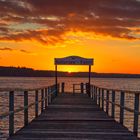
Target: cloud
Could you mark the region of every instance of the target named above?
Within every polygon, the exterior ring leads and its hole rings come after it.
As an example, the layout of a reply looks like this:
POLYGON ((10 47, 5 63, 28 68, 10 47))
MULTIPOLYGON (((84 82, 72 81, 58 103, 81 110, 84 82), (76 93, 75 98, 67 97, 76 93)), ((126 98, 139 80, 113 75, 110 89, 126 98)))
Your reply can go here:
POLYGON ((0 27, 0 32, 3 33, 8 32, 10 30, 8 28, 4 27, 0 27))
POLYGON ((20 52, 31 55, 36 55, 36 54, 26 50, 22 49, 18 50, 19 49, 14 49, 6 47, 2 47, 4 48, 0 48, 0 51, 9 51, 14 53, 15 52, 20 52))
POLYGON ((11 0, 0 0, 0 12, 2 24, 1 22, 0 27, 0 40, 18 41, 31 40, 35 40, 45 45, 52 44, 60 43, 66 40, 65 34, 72 31, 77 32, 79 31, 92 33, 99 34, 106 36, 111 36, 117 38, 121 38, 129 40, 136 39, 140 39, 139 36, 140 14, 139 16, 140 10, 140 1, 132 0, 119 0, 115 1, 111 0, 69 0, 71 1, 63 0, 11 0), (23 23, 36 24, 41 25, 36 28, 28 29, 24 27, 23 23), (15 25, 14 29, 9 25, 16 23, 23 26, 18 26, 18 32, 15 25), (137 32, 132 29, 136 28, 137 32))
POLYGON ((2 41, 6 40, 4 41, 21 41, 28 40, 33 41, 31 40, 35 41, 33 40, 40 42, 40 43, 45 45, 50 44, 56 44, 54 43, 63 41, 63 37, 62 36, 64 33, 64 31, 60 30, 27 30, 27 31, 15 34, 13 33, 5 35, 7 36, 0 37, 1 42, 2 41))
POLYGON ((30 52, 26 50, 21 49, 20 51, 24 53, 25 53, 29 54, 30 52))
POLYGON ((0 48, 0 51, 13 51, 13 49, 6 47, 2 48, 0 48))

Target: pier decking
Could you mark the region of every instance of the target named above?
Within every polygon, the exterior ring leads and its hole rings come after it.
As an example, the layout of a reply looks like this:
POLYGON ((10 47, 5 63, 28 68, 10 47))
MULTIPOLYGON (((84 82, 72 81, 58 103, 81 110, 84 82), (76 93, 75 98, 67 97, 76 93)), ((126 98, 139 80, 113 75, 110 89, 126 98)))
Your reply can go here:
POLYGON ((54 139, 61 140, 114 140, 138 140, 138 138, 136 138, 132 132, 128 131, 128 129, 123 126, 115 121, 114 119, 110 117, 102 110, 100 108, 87 94, 77 94, 73 95, 73 94, 64 93, 62 94, 58 94, 58 95, 53 101, 38 117, 11 137, 8 139, 11 140, 56 140, 54 139))

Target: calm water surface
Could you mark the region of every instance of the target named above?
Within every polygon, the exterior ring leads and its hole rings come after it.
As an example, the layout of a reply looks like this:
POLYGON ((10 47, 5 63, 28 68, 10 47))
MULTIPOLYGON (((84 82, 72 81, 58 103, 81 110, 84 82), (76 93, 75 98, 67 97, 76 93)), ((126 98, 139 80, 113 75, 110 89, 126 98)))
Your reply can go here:
MULTIPOLYGON (((38 78, 30 77, 32 78, 26 77, 0 77, 0 88, 33 88, 47 86, 55 83, 54 78, 50 77, 52 78, 46 77, 42 78, 38 78)), ((91 81, 91 83, 96 85, 98 86, 115 89, 135 90, 140 90, 140 79, 128 78, 92 78, 91 81)), ((72 84, 84 82, 88 82, 88 78, 69 78, 65 77, 63 78, 58 78, 58 82, 65 82, 66 84, 66 90, 68 91, 72 91, 72 84)))
MULTIPOLYGON (((32 78, 26 77, 0 77, 0 88, 22 88, 22 89, 43 87, 46 86, 53 85, 55 82, 55 78, 45 77, 41 78, 31 77, 32 78)), ((92 84, 102 87, 114 89, 118 89, 129 90, 140 91, 140 79, 114 78, 92 78, 91 81, 92 84)), ((82 82, 84 83, 88 82, 88 78, 68 78, 64 77, 62 78, 58 78, 58 82, 65 82, 65 90, 71 92, 72 92, 72 84, 78 84, 82 82)), ((0 92, 0 115, 3 113, 8 111, 8 101, 9 101, 7 92, 0 92)), ((0 120, 0 139, 6 139, 8 131, 8 116, 7 118, 0 120)), ((23 125, 23 112, 22 112, 15 114, 15 130, 16 130, 20 129, 23 125)), ((15 108, 18 108, 23 106, 23 97, 22 99, 23 94, 18 92, 16 93, 15 94, 15 108)), ((127 117, 125 119, 125 124, 131 131, 132 129, 133 120, 132 122, 131 119, 133 119, 133 114, 126 112, 125 113, 127 117)), ((129 95, 128 93, 126 100, 126 106, 130 107, 130 105, 133 109, 133 95, 129 95)), ((33 107, 29 109, 29 120, 31 121, 33 118, 35 114, 34 113, 34 105, 33 107)), ((34 102, 34 94, 29 94, 29 101, 30 103, 34 102)), ((118 107, 116 114, 116 120, 118 120, 119 114, 119 109, 118 107)), ((119 96, 117 96, 118 98, 118 103, 119 101, 119 96)))

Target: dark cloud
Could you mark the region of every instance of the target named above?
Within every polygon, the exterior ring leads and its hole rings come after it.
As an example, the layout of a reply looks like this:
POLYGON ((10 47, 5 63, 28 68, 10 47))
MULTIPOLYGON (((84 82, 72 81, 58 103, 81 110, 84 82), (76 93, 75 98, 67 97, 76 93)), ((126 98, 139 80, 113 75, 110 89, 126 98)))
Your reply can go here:
POLYGON ((118 1, 110 0, 70 0, 71 1, 63 0, 40 0, 42 1, 36 0, 26 0, 27 3, 32 6, 33 12, 34 12, 38 15, 55 15, 59 17, 65 17, 71 13, 74 13, 78 15, 89 16, 92 12, 101 17, 107 18, 112 17, 132 18, 136 19, 137 17, 139 20, 140 16, 139 17, 140 9, 140 2, 139 2, 135 0, 116 0, 118 1))
POLYGON ((30 14, 31 10, 31 9, 28 5, 28 3, 23 2, 25 1, 19 0, 11 0, 13 1, 9 0, 0 0, 0 13, 1 17, 4 17, 6 12, 7 15, 12 15, 12 14, 16 16, 16 15, 20 15, 24 16, 28 14, 30 14))
POLYGON ((51 44, 56 44, 54 43, 63 41, 63 37, 62 36, 64 33, 64 31, 60 30, 56 30, 57 29, 53 30, 29 30, 21 33, 15 34, 8 34, 5 36, 0 37, 0 40, 13 41, 11 40, 18 41, 31 40, 35 40, 41 43, 42 44, 46 44, 44 45, 51 44))
MULTIPOLYGON (((0 48, 0 51, 18 51, 15 49, 14 49, 7 47, 2 47, 4 48, 0 48)), ((19 51, 23 53, 29 54, 32 53, 26 50, 22 49, 20 50, 17 50, 19 51)))
POLYGON ((15 22, 20 24, 23 23, 34 23, 42 25, 42 29, 38 30, 24 30, 24 26, 20 32, 13 31, 10 26, 2 26, 0 22, 0 40, 13 40, 17 41, 28 40, 36 40, 44 44, 49 44, 49 43, 53 44, 57 42, 60 42, 64 40, 64 33, 71 31, 76 31, 91 32, 104 35, 108 35, 114 37, 128 39, 140 39, 134 33, 140 34, 138 32, 134 32, 134 28, 139 28, 140 22, 140 2, 136 0, 77 0, 30 0, 0 0, 0 12, 1 20, 6 23, 10 25, 15 22))
POLYGON ((26 50, 21 49, 20 51, 24 53, 28 53, 26 54, 32 53, 26 50))
POLYGON ((9 32, 9 29, 6 27, 2 27, 1 25, 0 30, 1 34, 3 32, 9 32))
POLYGON ((13 51, 13 49, 6 47, 2 48, 0 48, 0 51, 13 51))

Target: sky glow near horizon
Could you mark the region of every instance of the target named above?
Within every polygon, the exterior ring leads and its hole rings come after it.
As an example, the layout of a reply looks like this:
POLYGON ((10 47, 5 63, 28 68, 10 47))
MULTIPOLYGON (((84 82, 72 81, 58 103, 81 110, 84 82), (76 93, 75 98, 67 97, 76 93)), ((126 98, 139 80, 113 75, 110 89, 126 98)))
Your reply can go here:
MULTIPOLYGON (((73 0, 69 1, 65 0, 0 0, 0 66, 23 66, 36 69, 49 70, 54 70, 54 58, 64 57, 74 55, 90 58, 94 58, 96 64, 92 67, 92 71, 108 73, 140 73, 140 5, 140 1, 136 0, 116 0, 118 1, 110 0, 73 0)), ((66 71, 88 71, 88 68, 84 66, 59 66, 57 70, 66 71)))

